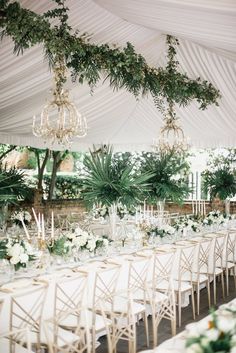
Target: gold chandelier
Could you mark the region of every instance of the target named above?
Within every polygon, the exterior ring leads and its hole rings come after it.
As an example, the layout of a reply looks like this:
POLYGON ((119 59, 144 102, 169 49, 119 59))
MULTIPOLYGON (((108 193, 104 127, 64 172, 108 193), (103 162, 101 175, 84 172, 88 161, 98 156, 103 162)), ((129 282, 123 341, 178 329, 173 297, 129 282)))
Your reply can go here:
POLYGON ((169 106, 164 118, 164 126, 161 128, 159 136, 157 140, 155 140, 153 146, 156 151, 164 152, 168 152, 173 151, 182 153, 187 151, 190 147, 188 139, 185 136, 182 128, 179 122, 179 118, 176 117, 176 113, 174 111, 174 104, 171 102, 169 102, 169 106))
POLYGON ((52 144, 56 143, 64 145, 65 147, 71 144, 73 137, 84 137, 87 133, 87 123, 85 118, 77 109, 74 103, 69 100, 69 91, 62 89, 66 81, 66 73, 67 69, 63 60, 59 60, 53 69, 55 85, 53 92, 53 98, 42 109, 40 123, 36 125, 36 118, 34 115, 32 130, 34 135, 41 138, 45 141, 50 140, 52 144))

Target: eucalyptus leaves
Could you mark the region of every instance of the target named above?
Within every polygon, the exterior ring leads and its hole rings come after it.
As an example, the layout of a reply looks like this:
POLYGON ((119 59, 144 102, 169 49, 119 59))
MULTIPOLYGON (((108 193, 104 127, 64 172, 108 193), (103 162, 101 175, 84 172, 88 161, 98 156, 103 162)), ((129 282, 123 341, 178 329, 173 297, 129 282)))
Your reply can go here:
POLYGON ((19 53, 38 44, 42 44, 49 63, 54 66, 59 60, 64 60, 71 73, 72 79, 80 84, 87 82, 92 90, 101 78, 108 80, 111 87, 115 89, 124 88, 137 97, 141 94, 151 94, 158 108, 162 108, 160 103, 164 97, 167 100, 184 106, 188 104, 195 98, 200 105, 200 109, 204 109, 211 104, 218 104, 220 93, 212 84, 200 78, 191 79, 184 73, 178 72, 178 62, 175 58, 178 40, 167 35, 168 54, 167 56, 168 62, 165 68, 150 67, 143 56, 136 53, 132 44, 128 43, 123 49, 105 44, 98 45, 90 43, 90 35, 77 33, 68 24, 68 10, 64 0, 52 0, 58 5, 55 9, 47 11, 41 15, 24 8, 17 2, 11 2, 7 0, 0 0, 0 29, 2 29, 2 36, 10 36, 14 43, 14 52, 19 53))

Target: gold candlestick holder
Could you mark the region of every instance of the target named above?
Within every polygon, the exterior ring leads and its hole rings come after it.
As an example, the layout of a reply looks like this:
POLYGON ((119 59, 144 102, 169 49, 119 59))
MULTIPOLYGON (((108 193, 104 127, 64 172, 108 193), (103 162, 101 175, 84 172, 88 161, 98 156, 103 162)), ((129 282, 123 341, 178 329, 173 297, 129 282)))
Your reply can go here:
POLYGON ((39 238, 38 241, 38 249, 44 251, 42 250, 46 250, 47 246, 45 239, 39 238))

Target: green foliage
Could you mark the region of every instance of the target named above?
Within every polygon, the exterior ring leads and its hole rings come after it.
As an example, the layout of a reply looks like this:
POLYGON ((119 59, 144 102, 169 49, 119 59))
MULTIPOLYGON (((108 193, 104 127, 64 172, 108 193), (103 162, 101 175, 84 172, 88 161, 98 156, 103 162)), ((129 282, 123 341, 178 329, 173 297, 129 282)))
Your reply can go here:
POLYGON ((144 173, 140 175, 133 173, 133 165, 128 166, 119 161, 113 159, 113 155, 112 148, 109 147, 106 152, 102 149, 99 153, 90 152, 90 155, 86 155, 84 159, 85 170, 87 174, 84 180, 84 188, 82 192, 84 201, 91 207, 94 203, 98 203, 109 206, 119 202, 128 207, 136 204, 142 199, 144 192, 148 190, 148 181, 152 175, 151 173, 144 173))
POLYGON ((222 200, 232 197, 236 194, 236 178, 235 171, 230 170, 227 166, 223 166, 216 170, 211 171, 207 170, 202 174, 204 178, 204 188, 205 192, 209 192, 210 194, 211 199, 215 197, 219 197, 222 200))
POLYGON ((4 167, 0 165, 0 203, 14 203, 21 199, 28 200, 32 197, 32 189, 31 189, 26 185, 24 177, 24 173, 13 168, 8 170, 4 167))
POLYGON ((69 247, 67 243, 69 242, 65 236, 61 236, 60 238, 54 240, 50 240, 47 244, 47 247, 50 253, 59 256, 64 256, 67 254, 68 254, 70 248, 69 247))
MULTIPOLYGON (((57 7, 41 15, 24 8, 17 2, 11 2, 7 0, 0 0, 0 29, 2 29, 2 37, 7 35, 12 38, 14 45, 14 53, 19 53, 38 44, 42 44, 46 57, 53 67, 57 61, 64 61, 71 72, 72 79, 80 84, 87 82, 92 89, 104 75, 112 88, 116 90, 123 88, 136 96, 151 93, 158 108, 163 97, 170 101, 183 105, 187 105, 195 98, 200 105, 200 109, 204 109, 210 104, 216 104, 221 95, 218 90, 210 83, 200 78, 192 79, 188 78, 187 74, 178 72, 178 63, 175 58, 178 40, 171 36, 167 36, 168 54, 168 63, 166 67, 157 69, 149 66, 143 56, 136 53, 133 45, 128 42, 123 49, 105 44, 97 45, 90 43, 90 36, 85 33, 73 32, 68 23, 68 9, 65 5, 65 1, 55 0, 57 7)), ((62 76, 62 81, 66 80, 62 76)))
POLYGON ((213 151, 209 153, 209 158, 207 162, 207 169, 202 173, 203 181, 203 188, 206 193, 210 193, 211 199, 218 197, 222 200, 232 197, 236 194, 236 171, 233 165, 236 160, 236 149, 224 149, 217 152, 213 151))
POLYGON ((173 150, 169 153, 152 153, 143 154, 144 159, 143 160, 141 168, 142 173, 152 173, 152 176, 149 181, 151 185, 150 191, 147 196, 148 201, 156 203, 157 200, 170 200, 174 202, 181 203, 188 194, 190 190, 184 177, 184 173, 186 174, 189 168, 189 166, 186 160, 184 155, 176 154, 173 150))
MULTIPOLYGON (((57 176, 54 195, 56 199, 76 199, 81 197, 82 183, 84 182, 76 175, 64 175, 58 174, 57 176)), ((46 186, 46 193, 50 192, 49 191, 50 182, 51 178, 49 175, 44 175, 44 182, 46 186)))

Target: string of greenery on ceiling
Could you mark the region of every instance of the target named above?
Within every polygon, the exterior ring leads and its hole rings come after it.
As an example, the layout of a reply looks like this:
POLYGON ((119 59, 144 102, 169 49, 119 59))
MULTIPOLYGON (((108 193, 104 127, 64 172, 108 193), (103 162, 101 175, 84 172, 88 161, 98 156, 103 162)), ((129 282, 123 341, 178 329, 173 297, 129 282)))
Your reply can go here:
POLYGON ((176 49, 179 44, 178 40, 171 36, 167 35, 168 52, 167 57, 167 65, 163 67, 152 67, 148 65, 144 57, 136 52, 134 46, 129 42, 122 48, 107 44, 98 45, 92 42, 91 38, 88 34, 73 30, 68 23, 68 17, 69 9, 64 0, 51 0, 57 4, 55 8, 40 15, 28 9, 22 7, 18 1, 12 2, 8 0, 0 0, 0 23, 1 37, 10 36, 14 44, 14 53, 19 54, 32 47, 41 44, 44 49, 45 56, 51 67, 63 60, 70 72, 72 80, 79 84, 88 83, 93 91, 100 79, 109 80, 109 84, 114 90, 125 89, 136 97, 143 95, 151 94, 158 109, 162 109, 160 103, 163 99, 184 106, 188 105, 193 99, 199 103, 199 108, 203 110, 209 105, 213 104, 218 105, 220 93, 211 83, 198 77, 191 80, 186 73, 179 72, 178 67, 179 63, 176 59, 176 49))

